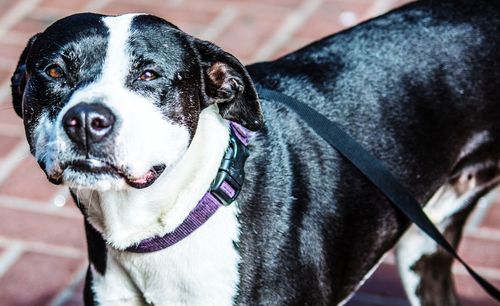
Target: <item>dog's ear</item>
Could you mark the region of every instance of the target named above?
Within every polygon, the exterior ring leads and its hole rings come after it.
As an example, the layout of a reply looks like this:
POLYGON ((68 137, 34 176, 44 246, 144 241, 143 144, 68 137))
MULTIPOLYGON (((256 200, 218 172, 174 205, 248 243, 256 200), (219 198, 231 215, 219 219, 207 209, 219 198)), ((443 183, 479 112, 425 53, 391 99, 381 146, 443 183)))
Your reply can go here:
POLYGON ((26 83, 26 60, 30 50, 33 44, 39 35, 38 33, 29 39, 29 40, 19 59, 16 69, 11 78, 11 83, 12 101, 15 112, 22 118, 22 101, 24 90, 26 83))
POLYGON ((257 93, 250 77, 244 66, 233 56, 210 42, 194 39, 194 47, 199 56, 201 64, 203 77, 202 96, 204 105, 217 104, 222 117, 228 120, 234 121, 251 130, 259 130, 263 124, 263 118, 257 93))

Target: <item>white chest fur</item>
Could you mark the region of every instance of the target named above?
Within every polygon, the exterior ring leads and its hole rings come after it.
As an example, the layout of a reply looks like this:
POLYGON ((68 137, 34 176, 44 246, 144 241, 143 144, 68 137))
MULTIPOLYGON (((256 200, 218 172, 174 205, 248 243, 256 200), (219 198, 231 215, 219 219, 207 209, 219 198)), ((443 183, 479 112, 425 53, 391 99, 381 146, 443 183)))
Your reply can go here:
MULTIPOLYGON (((238 239, 237 203, 233 203, 230 207, 222 207, 203 225, 187 237, 169 248, 156 252, 144 254, 136 254, 108 248, 107 265, 105 275, 93 272, 94 279, 92 287, 99 305, 153 305, 157 306, 170 305, 215 305, 219 306, 232 305, 237 291, 239 256, 233 245, 238 239)), ((123 249, 146 238, 164 234, 175 229, 196 205, 208 188, 218 169, 219 164, 228 142, 228 126, 220 117, 216 108, 209 107, 201 113, 197 131, 187 152, 176 168, 165 174, 152 186, 145 190, 105 191, 74 190, 86 210, 89 222, 101 233, 108 243, 119 249, 123 249)))
POLYGON ((112 249, 108 249, 108 266, 104 277, 94 273, 94 291, 97 297, 97 301, 103 305, 114 305, 118 302, 130 305, 153 305, 157 306, 170 305, 216 305, 220 306, 232 304, 237 291, 238 281, 238 270, 239 256, 234 247, 234 243, 238 238, 238 228, 236 216, 236 203, 229 207, 221 207, 213 217, 188 237, 174 245, 161 251, 145 254, 138 254, 117 251, 112 249))

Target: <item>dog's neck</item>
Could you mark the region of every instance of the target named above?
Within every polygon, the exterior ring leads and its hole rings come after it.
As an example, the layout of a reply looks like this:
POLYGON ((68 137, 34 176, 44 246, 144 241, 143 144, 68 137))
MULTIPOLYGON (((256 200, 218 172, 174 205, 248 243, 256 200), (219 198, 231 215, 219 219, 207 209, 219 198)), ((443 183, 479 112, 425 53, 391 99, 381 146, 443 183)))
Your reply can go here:
POLYGON ((228 144, 229 134, 228 123, 219 116, 217 106, 211 106, 201 112, 197 129, 190 146, 180 161, 171 169, 162 175, 155 184, 145 189, 110 190, 106 191, 88 190, 73 190, 89 221, 103 236, 107 243, 117 249, 124 249, 147 238, 163 235, 174 230, 188 215, 208 189, 218 170, 219 165, 228 144))

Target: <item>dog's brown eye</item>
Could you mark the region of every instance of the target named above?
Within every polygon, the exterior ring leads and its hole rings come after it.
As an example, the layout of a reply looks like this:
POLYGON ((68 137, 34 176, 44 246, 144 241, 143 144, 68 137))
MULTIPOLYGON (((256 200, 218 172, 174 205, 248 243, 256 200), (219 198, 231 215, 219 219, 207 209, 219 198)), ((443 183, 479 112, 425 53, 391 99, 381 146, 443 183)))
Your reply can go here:
POLYGON ((145 70, 139 77, 138 79, 142 81, 150 81, 155 79, 159 76, 155 71, 151 70, 145 70))
POLYGON ((51 65, 45 70, 46 74, 52 78, 56 79, 60 78, 64 76, 64 72, 62 68, 60 66, 56 65, 51 65))

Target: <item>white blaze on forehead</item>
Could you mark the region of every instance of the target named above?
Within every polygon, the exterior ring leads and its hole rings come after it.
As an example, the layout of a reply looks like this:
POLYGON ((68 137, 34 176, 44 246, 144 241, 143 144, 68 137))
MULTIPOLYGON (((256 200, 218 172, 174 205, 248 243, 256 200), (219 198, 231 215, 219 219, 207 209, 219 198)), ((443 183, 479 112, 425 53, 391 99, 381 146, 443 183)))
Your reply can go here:
POLYGON ((130 34, 130 28, 132 21, 137 14, 128 14, 114 17, 104 17, 103 21, 108 28, 109 32, 109 38, 103 70, 102 80, 105 82, 116 82, 123 83, 128 72, 130 63, 127 51, 127 44, 130 34))

